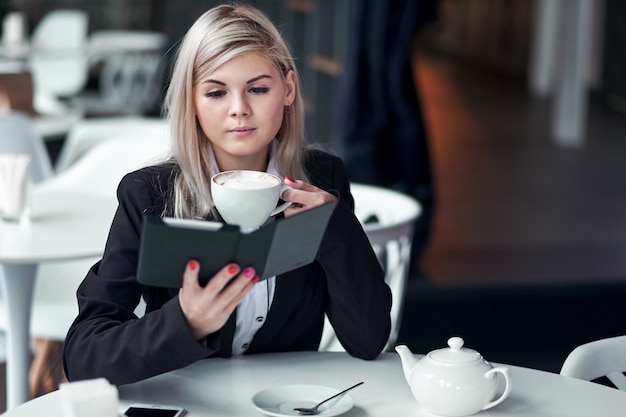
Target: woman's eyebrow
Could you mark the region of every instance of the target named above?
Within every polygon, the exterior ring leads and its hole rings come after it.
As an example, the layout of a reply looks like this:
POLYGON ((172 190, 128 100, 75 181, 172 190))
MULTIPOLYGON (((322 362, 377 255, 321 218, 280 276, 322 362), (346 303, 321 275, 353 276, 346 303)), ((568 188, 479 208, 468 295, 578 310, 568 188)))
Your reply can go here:
POLYGON ((255 82, 261 79, 267 78, 271 79, 272 77, 269 75, 267 75, 263 74, 265 75, 260 75, 251 79, 246 82, 246 84, 250 84, 255 82))
POLYGON ((203 84, 214 83, 219 85, 226 86, 226 84, 224 82, 217 80, 212 79, 208 79, 202 82, 203 84))
MULTIPOLYGON (((261 79, 267 78, 272 79, 271 75, 267 75, 263 74, 255 77, 247 81, 246 80, 246 84, 250 84, 255 82, 261 79)), ((201 82, 204 84, 214 83, 222 86, 226 86, 226 83, 223 82, 218 80, 212 79, 208 79, 201 82)))

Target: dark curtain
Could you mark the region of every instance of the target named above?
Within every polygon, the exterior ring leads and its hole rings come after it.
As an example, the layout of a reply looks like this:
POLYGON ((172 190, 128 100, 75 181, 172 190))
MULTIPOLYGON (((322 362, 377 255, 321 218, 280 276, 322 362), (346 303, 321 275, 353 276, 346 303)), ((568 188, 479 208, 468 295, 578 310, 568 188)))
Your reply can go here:
POLYGON ((626 3, 622 0, 608 0, 605 2, 604 21, 604 41, 602 54, 603 58, 602 63, 602 93, 609 107, 622 113, 626 112, 626 73, 626 25, 626 3))
POLYGON ((411 195, 418 199, 423 208, 423 213, 416 223, 416 231, 413 243, 412 267, 414 267, 428 239, 434 201, 426 132, 416 85, 414 81, 411 60, 414 36, 422 25, 437 18, 435 0, 363 0, 350 35, 343 64, 336 100, 336 141, 338 151, 345 162, 351 181, 366 183, 391 188, 411 195))

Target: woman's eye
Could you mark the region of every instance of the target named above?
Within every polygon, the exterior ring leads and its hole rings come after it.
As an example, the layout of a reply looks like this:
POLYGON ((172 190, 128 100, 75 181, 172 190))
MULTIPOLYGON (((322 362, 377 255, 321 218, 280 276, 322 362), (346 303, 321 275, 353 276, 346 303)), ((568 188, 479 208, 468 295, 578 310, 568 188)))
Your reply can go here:
POLYGON ((249 90, 253 93, 256 94, 264 94, 268 92, 270 88, 266 87, 253 87, 249 90))
POLYGON ((219 91, 211 91, 206 93, 205 96, 211 98, 220 98, 224 96, 226 94, 225 91, 217 90, 219 91))

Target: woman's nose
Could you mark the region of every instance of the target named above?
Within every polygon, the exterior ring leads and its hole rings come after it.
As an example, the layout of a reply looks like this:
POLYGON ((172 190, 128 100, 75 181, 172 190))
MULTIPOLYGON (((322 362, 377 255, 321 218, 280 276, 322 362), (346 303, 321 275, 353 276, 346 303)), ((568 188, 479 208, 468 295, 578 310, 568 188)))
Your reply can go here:
POLYGON ((242 97, 234 98, 231 108, 230 114, 234 117, 249 116, 251 113, 251 109, 246 99, 242 97))

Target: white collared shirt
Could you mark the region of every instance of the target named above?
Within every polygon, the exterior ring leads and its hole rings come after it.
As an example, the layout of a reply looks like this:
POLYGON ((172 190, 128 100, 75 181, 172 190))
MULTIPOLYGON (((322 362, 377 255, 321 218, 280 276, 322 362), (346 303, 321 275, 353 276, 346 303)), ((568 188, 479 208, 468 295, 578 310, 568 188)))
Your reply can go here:
POLYGON ((246 351, 253 339, 256 333, 264 323, 269 312, 273 298, 275 287, 275 277, 271 277, 256 284, 254 288, 247 294, 237 307, 236 318, 236 328, 232 346, 232 355, 241 355, 246 351))
MULTIPOLYGON (((265 321, 269 312, 275 292, 275 283, 276 277, 274 276, 256 284, 254 288, 247 294, 239 304, 236 311, 236 327, 232 345, 232 355, 241 355, 247 350, 257 331, 261 328, 265 321)), ((276 138, 269 144, 269 160, 267 172, 275 175, 284 180, 281 174, 277 171, 274 160, 276 148, 276 138)), ((220 172, 210 143, 208 143, 209 152, 210 170, 212 176, 220 172)), ((240 266, 244 268, 245 264, 240 266)))

